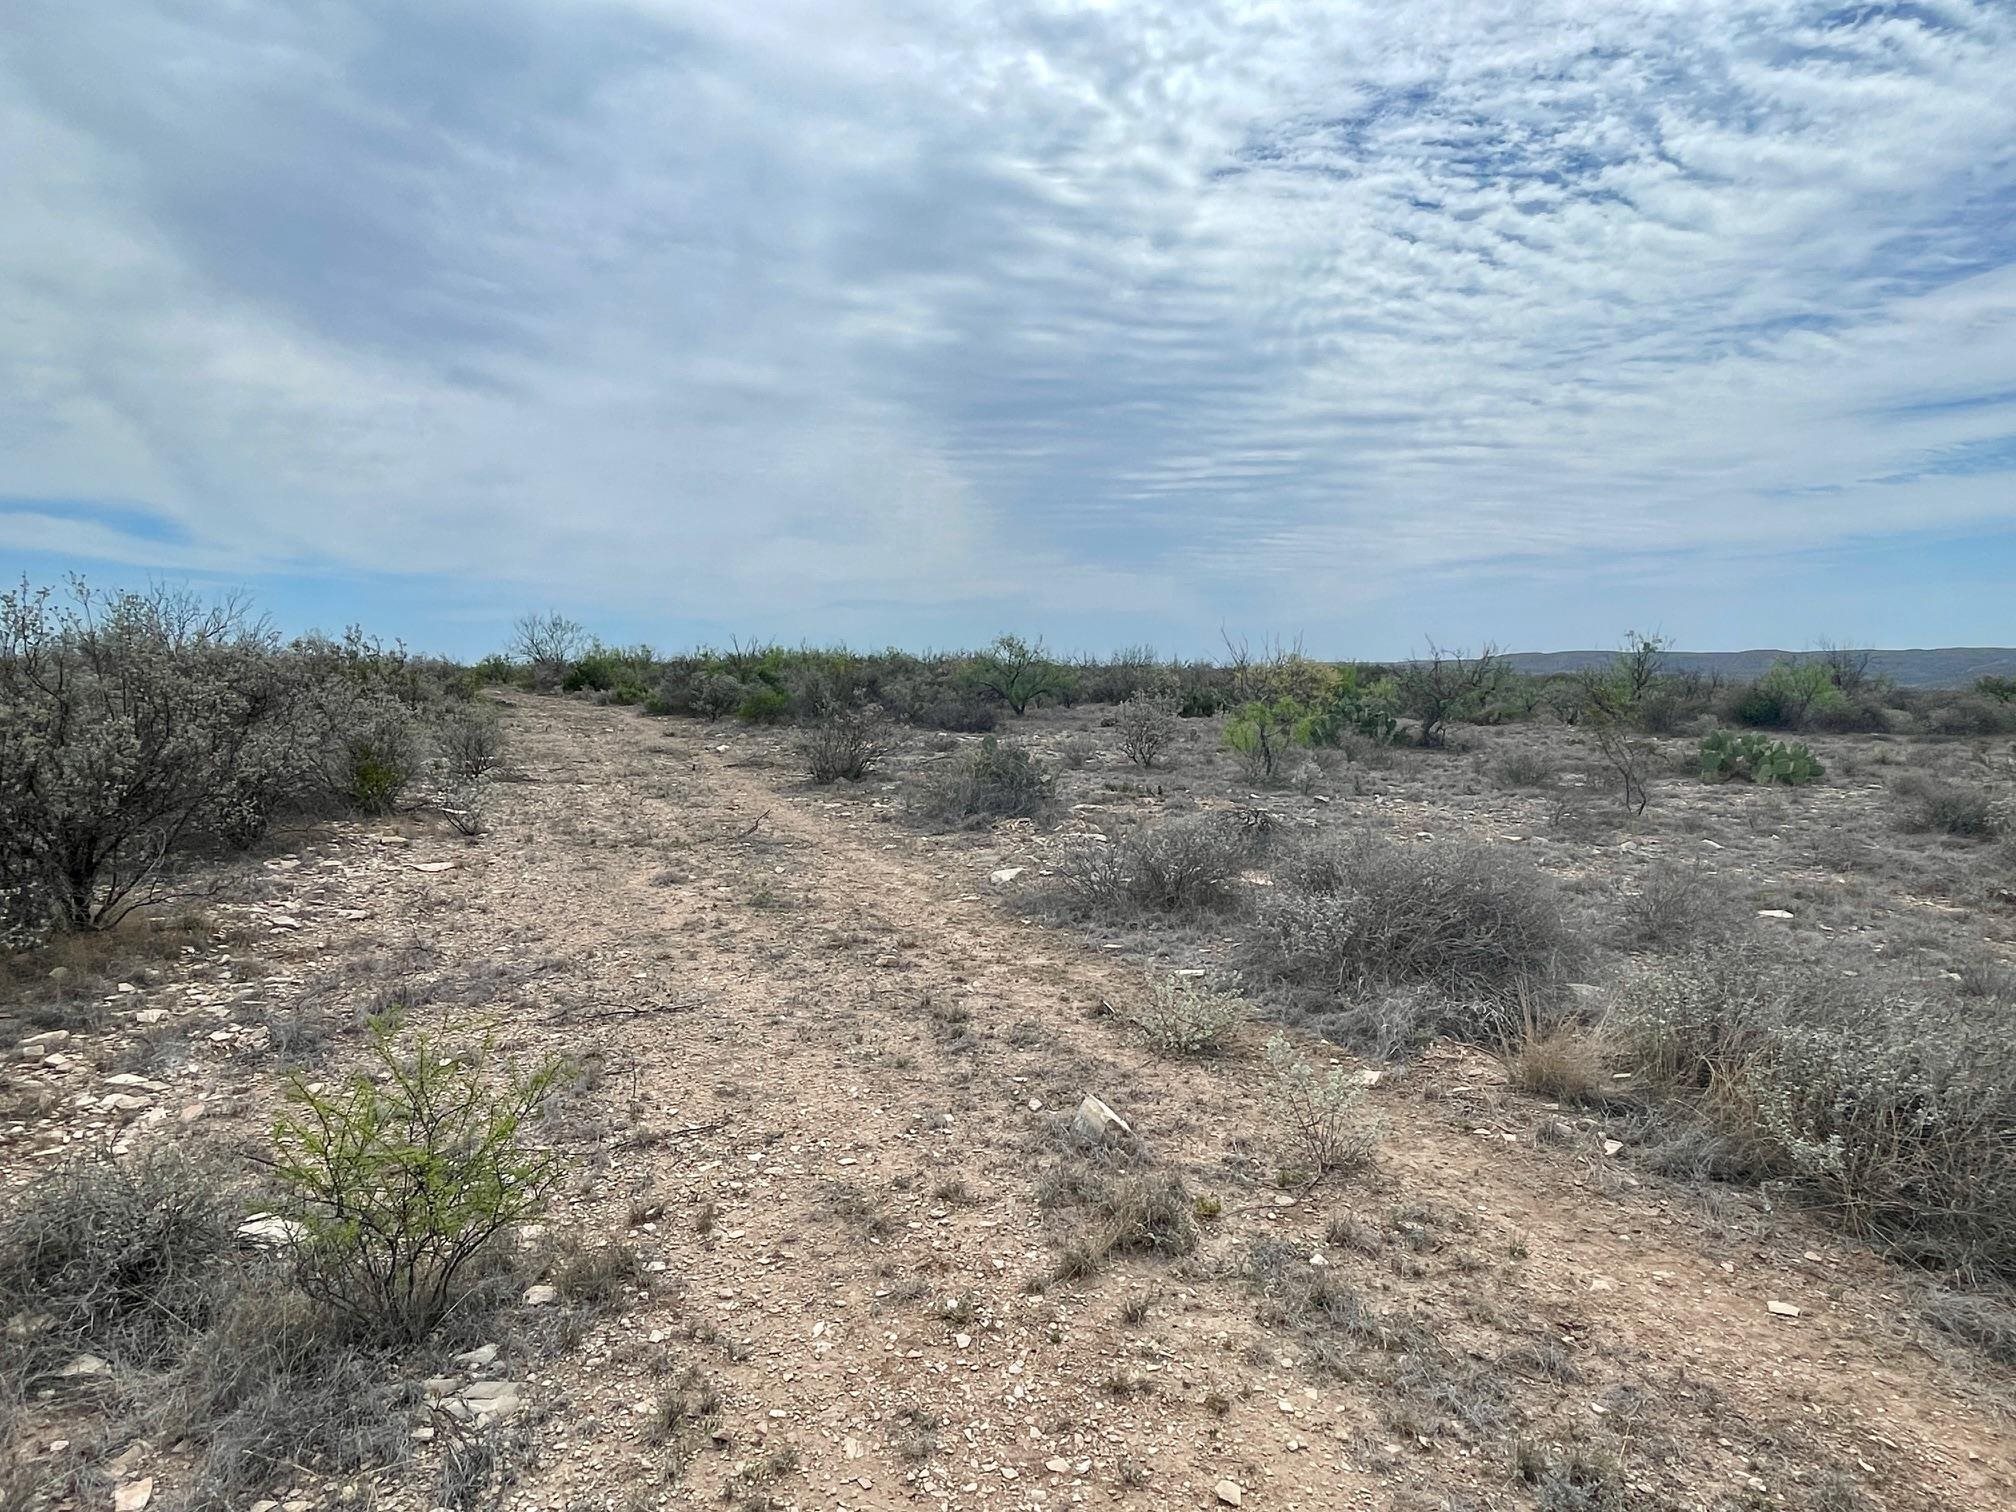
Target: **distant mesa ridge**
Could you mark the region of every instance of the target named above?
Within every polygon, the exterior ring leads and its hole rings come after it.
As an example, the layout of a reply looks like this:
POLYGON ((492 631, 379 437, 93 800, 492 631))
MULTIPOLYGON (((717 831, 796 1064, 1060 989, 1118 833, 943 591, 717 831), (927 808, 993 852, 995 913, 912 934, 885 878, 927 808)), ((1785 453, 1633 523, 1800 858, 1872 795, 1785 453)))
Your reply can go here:
MULTIPOLYGON (((1868 671, 1872 676, 1885 677, 1901 687, 1936 688, 1966 687, 1982 676, 2016 676, 2016 647, 1950 647, 1946 648, 1877 650, 1869 652, 1868 671)), ((1755 678, 1777 661, 1821 660, 1823 652, 1760 649, 1722 652, 1669 651, 1664 658, 1670 670, 1694 670, 1736 680, 1755 678)), ((1569 672, 1606 665, 1618 654, 1613 650, 1574 650, 1554 652, 1511 652, 1506 659, 1519 672, 1538 675, 1569 672)))

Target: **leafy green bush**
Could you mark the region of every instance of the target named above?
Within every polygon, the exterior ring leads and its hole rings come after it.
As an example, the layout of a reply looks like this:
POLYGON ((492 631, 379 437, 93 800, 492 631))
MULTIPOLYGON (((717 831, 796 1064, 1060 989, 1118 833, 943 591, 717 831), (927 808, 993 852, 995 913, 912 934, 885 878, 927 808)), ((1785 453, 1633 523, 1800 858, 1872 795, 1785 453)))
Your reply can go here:
POLYGON ((1252 700, 1228 717, 1223 734, 1225 746, 1239 756, 1249 780, 1268 786, 1283 780, 1289 758, 1309 717, 1305 708, 1291 699, 1284 698, 1266 702, 1252 700))
POLYGON ((1729 713, 1737 723, 1757 728, 1796 729, 1804 726, 1812 715, 1841 706, 1846 701, 1824 661, 1777 662, 1752 684, 1736 690, 1729 713))
POLYGON ((791 698, 784 689, 766 684, 758 684, 748 689, 735 709, 737 718, 750 724, 772 724, 780 722, 790 714, 791 698))
POLYGON ((529 1072, 508 1071, 495 1086, 487 1078, 487 1045, 465 1065, 429 1036, 416 1035, 410 1050, 401 1050, 382 1028, 371 1038, 377 1076, 356 1074, 341 1088, 319 1090, 297 1075, 288 1089, 287 1110, 276 1122, 271 1168, 303 1233, 297 1256, 302 1287, 376 1336, 419 1340, 462 1298, 467 1277, 508 1227, 537 1213, 563 1171, 560 1155, 532 1140, 529 1124, 561 1070, 550 1060, 529 1072))
POLYGON ((964 677, 972 687, 1006 704, 1016 716, 1021 716, 1034 701, 1061 696, 1071 684, 1068 671, 1049 658, 1040 639, 1033 643, 1006 633, 967 661, 964 677))
POLYGON ((1822 779, 1826 771, 1806 745, 1772 741, 1761 734, 1717 730, 1702 739, 1699 749, 1699 768, 1703 781, 1722 782, 1742 780, 1760 784, 1805 785, 1822 779))
POLYGON ((1336 683, 1326 703, 1301 726, 1300 735, 1305 744, 1335 747, 1349 734, 1384 745, 1397 739, 1398 686, 1390 676, 1368 680, 1358 667, 1347 665, 1339 669, 1336 683))

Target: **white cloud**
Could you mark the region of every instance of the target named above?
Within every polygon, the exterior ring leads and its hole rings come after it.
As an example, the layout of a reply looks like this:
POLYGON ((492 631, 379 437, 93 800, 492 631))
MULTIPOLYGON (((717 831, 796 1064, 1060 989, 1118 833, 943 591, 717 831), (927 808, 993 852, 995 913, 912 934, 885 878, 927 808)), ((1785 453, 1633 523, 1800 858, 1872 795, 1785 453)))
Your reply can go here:
MULTIPOLYGON (((1211 619, 1253 602, 1320 617, 1347 580, 1363 598, 1492 563, 1821 543, 1887 532, 2016 524, 2007 473, 1952 464, 2016 433, 2015 23, 2005 6, 1938 3, 1845 11, 1798 3, 1111 4, 977 7, 853 4, 248 8, 228 3, 86 7, 27 0, 0 57, 0 161, 11 224, 0 253, 0 498, 109 500, 153 508, 188 533, 175 565, 469 572, 640 607, 675 595, 689 613, 815 619, 820 604, 1102 606, 1211 619)), ((50 508, 0 514, 0 548, 50 550, 50 508)), ((156 560, 100 522, 74 553, 156 560)))

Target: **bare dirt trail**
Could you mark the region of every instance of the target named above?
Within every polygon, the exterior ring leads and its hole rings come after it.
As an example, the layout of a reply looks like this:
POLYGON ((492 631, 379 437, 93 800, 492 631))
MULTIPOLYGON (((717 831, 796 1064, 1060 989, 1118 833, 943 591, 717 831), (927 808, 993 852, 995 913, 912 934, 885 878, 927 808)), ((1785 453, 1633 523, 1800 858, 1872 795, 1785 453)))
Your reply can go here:
MULTIPOLYGON (((1616 1175, 1596 1153, 1535 1144, 1546 1111, 1506 1095, 1488 1058, 1441 1052, 1368 1096, 1386 1128, 1374 1171, 1291 1198, 1273 1183, 1280 1150, 1262 1095, 1256 1025, 1229 1056, 1197 1065, 1154 1058, 1100 1007, 1141 993, 1141 975, 1077 938, 1015 917, 988 882, 1022 837, 927 837, 896 821, 892 793, 807 787, 774 737, 558 701, 512 698, 510 724, 523 781, 504 788, 491 837, 465 849, 434 837, 383 850, 314 894, 320 947, 413 941, 520 983, 501 1040, 513 1052, 565 1050, 595 1070, 557 1124, 585 1167, 549 1223, 584 1238, 634 1241, 654 1270, 650 1297, 592 1328, 574 1353, 523 1368, 540 1442, 505 1505, 567 1508, 702 1503, 729 1492, 808 1507, 1210 1506, 1230 1481, 1247 1507, 1531 1506, 1506 1462, 1513 1440, 1564 1450, 1571 1436, 1622 1466, 1634 1506, 1809 1506, 1831 1466, 1883 1507, 2016 1506, 2011 1434, 1992 1397, 1913 1341, 1894 1272, 1814 1228, 1750 1239, 1713 1231, 1681 1196, 1616 1175), (1071 1212, 1038 1199, 1068 1155, 1063 1123, 1088 1091, 1130 1118, 1153 1162, 1222 1205, 1191 1256, 1117 1258, 1087 1277, 1052 1280, 1071 1212), (1379 1316, 1421 1324, 1437 1350, 1383 1353, 1365 1330, 1319 1373, 1316 1336, 1272 1318, 1263 1291, 1312 1260, 1379 1316), (648 1412, 670 1379, 691 1365, 722 1391, 721 1431, 668 1483, 648 1412)), ((282 893, 316 880, 306 864, 275 879, 282 893)))

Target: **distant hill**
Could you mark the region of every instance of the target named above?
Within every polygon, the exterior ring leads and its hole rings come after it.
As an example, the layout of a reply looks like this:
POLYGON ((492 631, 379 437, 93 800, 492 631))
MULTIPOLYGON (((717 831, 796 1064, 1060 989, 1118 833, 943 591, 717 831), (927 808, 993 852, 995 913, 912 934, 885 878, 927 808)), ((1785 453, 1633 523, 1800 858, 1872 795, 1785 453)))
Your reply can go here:
MULTIPOLYGON (((1984 675, 2016 676, 2016 648, 1992 647, 1875 650, 1870 653, 1869 670, 1872 675, 1884 677, 1902 687, 1933 688, 1965 687, 1984 675)), ((1724 652, 1669 651, 1665 657, 1669 668, 1702 671, 1734 682, 1759 676, 1776 660, 1798 661, 1818 659, 1822 653, 1761 649, 1724 652)), ((1510 653, 1507 659, 1518 672, 1539 675, 1570 672, 1609 664, 1615 651, 1576 651, 1510 653)))

